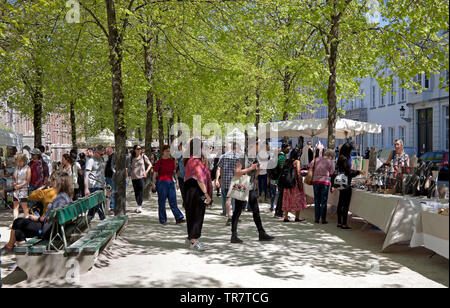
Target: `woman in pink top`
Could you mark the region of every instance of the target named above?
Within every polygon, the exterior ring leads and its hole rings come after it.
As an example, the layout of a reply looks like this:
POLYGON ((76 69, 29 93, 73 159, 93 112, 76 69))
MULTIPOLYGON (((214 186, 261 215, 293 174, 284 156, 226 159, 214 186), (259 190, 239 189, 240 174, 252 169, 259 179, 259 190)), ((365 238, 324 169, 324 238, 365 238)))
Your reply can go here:
POLYGON ((326 219, 328 194, 330 186, 330 179, 333 174, 335 169, 334 164, 334 151, 330 150, 326 150, 325 154, 321 157, 317 157, 308 165, 308 169, 310 168, 314 168, 313 175, 313 187, 314 191, 315 211, 315 222, 318 223, 321 217, 322 221, 322 225, 328 223, 326 219))
POLYGON ((203 153, 196 155, 194 149, 202 149, 202 144, 200 139, 194 139, 190 141, 189 148, 189 158, 184 158, 185 170, 185 175, 184 179, 185 189, 185 203, 186 217, 188 236, 187 241, 192 249, 199 251, 205 250, 203 246, 198 240, 200 237, 203 224, 206 206, 212 202, 211 198, 213 190, 210 172, 208 165, 208 160, 204 157, 203 153))

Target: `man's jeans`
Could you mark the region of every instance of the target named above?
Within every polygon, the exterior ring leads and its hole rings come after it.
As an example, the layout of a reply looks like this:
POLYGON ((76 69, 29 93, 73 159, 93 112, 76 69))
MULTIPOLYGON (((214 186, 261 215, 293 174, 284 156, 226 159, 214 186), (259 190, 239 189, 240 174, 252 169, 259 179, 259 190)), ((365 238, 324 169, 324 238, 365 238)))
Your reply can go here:
POLYGON ((105 180, 106 180, 106 184, 111 186, 110 199, 110 210, 114 210, 114 201, 115 185, 113 179, 113 178, 106 177, 105 180))
MULTIPOLYGON (((103 203, 100 204, 92 208, 88 211, 88 216, 90 216, 93 218, 96 212, 98 212, 100 220, 104 220, 105 219, 105 215, 103 209, 103 203)), ((93 188, 89 188, 90 195, 96 191, 103 190, 103 188, 95 187, 93 188)))
MULTIPOLYGON (((223 209, 222 215, 227 216, 226 203, 227 197, 229 190, 230 189, 227 189, 221 188, 222 206, 222 211, 223 209)), ((231 199, 232 207, 232 212, 234 212, 235 206, 235 200, 233 199, 231 199)))
POLYGON ((165 203, 166 205, 166 199, 168 199, 170 207, 174 216, 177 221, 185 217, 184 216, 177 206, 177 202, 175 186, 174 182, 170 181, 156 181, 156 187, 158 195, 158 207, 159 219, 160 223, 164 223, 167 221, 166 210, 165 203))
POLYGON ((314 193, 315 211, 315 221, 319 221, 320 217, 322 220, 322 222, 326 221, 327 208, 327 204, 329 187, 328 185, 320 184, 313 184, 314 193))

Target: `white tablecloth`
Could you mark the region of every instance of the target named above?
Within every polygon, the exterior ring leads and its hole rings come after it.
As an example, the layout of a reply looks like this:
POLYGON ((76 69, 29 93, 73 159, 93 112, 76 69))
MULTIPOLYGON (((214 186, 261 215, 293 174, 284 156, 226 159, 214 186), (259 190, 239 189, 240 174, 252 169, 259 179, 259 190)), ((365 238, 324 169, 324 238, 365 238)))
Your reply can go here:
MULTIPOLYGON (((365 220, 381 229, 386 235, 382 250, 393 244, 403 242, 410 242, 413 236, 418 217, 421 216, 422 210, 421 202, 427 199, 404 196, 391 195, 387 194, 385 195, 354 189, 352 192, 352 197, 349 210, 354 215, 364 218, 365 220)), ((338 205, 339 191, 333 193, 329 193, 328 203, 332 205, 338 205)), ((307 196, 314 198, 313 187, 305 184, 304 189, 307 196)))
POLYGON ((416 220, 410 245, 412 247, 424 246, 429 249, 446 258, 449 259, 449 216, 441 215, 431 212, 425 211, 421 211, 416 220))

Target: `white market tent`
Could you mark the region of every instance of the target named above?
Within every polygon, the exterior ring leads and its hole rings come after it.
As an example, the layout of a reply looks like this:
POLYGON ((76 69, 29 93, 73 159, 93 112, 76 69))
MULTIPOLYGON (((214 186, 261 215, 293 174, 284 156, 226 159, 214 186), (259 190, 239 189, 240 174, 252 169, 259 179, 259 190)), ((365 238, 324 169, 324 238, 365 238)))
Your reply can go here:
MULTIPOLYGON (((284 121, 268 123, 265 127, 267 136, 273 137, 274 134, 278 134, 278 138, 285 137, 293 138, 301 136, 306 137, 328 138, 328 119, 299 119, 301 120, 284 121)), ((348 119, 338 119, 336 123, 336 131, 335 135, 337 139, 344 139, 356 136, 364 133, 377 134, 381 134, 381 125, 365 122, 356 121, 348 119)))
POLYGON ((104 129, 104 130, 100 132, 97 136, 90 137, 85 140, 87 141, 80 143, 84 146, 89 147, 95 147, 95 146, 100 144, 104 146, 114 146, 115 142, 114 135, 109 129, 104 129))
POLYGON ((9 146, 16 147, 19 153, 22 150, 23 146, 23 135, 19 134, 6 130, 0 128, 0 146, 9 146))

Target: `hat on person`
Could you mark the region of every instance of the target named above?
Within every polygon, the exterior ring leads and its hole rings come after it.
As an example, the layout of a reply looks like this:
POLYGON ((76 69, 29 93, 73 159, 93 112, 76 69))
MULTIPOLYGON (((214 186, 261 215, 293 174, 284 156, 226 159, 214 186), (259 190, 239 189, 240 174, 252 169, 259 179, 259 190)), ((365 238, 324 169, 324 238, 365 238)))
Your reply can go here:
POLYGON ((39 149, 35 148, 31 151, 32 156, 33 155, 41 155, 41 151, 39 149))

